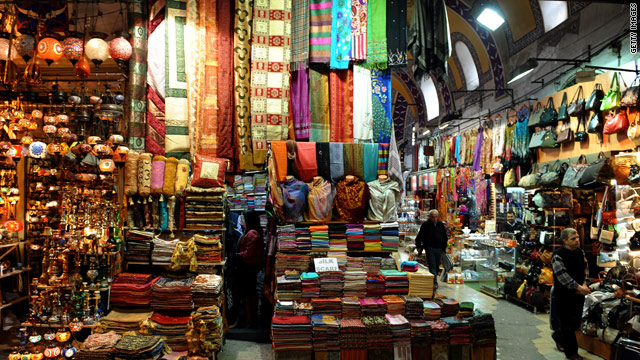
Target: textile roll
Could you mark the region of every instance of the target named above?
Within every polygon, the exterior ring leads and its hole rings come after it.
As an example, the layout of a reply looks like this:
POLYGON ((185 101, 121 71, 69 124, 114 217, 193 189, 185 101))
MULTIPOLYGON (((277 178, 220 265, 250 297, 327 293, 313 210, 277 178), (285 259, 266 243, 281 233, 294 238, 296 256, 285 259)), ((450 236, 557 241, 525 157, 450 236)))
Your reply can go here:
POLYGON ((161 194, 163 188, 164 182, 164 174, 166 158, 161 155, 157 155, 153 157, 151 168, 151 177, 150 190, 151 194, 161 194))
POLYGON ((387 44, 386 21, 386 0, 368 0, 368 8, 367 12, 368 16, 367 25, 367 63, 371 68, 382 69, 387 69, 387 44))
POLYGON ((145 144, 146 101, 147 51, 147 42, 148 32, 145 12, 143 9, 143 2, 139 0, 128 2, 128 32, 131 36, 132 50, 132 55, 129 60, 129 79, 127 101, 130 104, 127 107, 129 123, 128 126, 129 148, 132 150, 145 150, 145 144))
MULTIPOLYGON (((353 96, 353 138, 359 140, 370 140, 373 138, 372 123, 372 96, 353 96)), ((353 69, 353 89, 371 89, 371 74, 370 70, 358 65, 354 64, 353 69)))
POLYGON ((125 194, 129 196, 135 195, 138 191, 137 175, 138 171, 138 164, 139 154, 134 152, 130 152, 127 157, 125 164, 124 172, 125 178, 125 185, 124 183, 125 194))
POLYGON ((177 165, 175 181, 175 196, 182 196, 184 193, 188 182, 189 174, 189 168, 190 164, 188 160, 184 159, 180 159, 177 165))
POLYGON ((386 21, 387 41, 388 67, 405 67, 407 64, 407 39, 406 35, 407 31, 407 0, 389 0, 387 3, 386 14, 387 16, 386 21))
POLYGON ((141 197, 147 197, 150 193, 151 180, 152 160, 152 154, 148 153, 140 154, 138 162, 138 169, 137 173, 138 179, 138 191, 141 197))
POLYGON ((147 122, 146 127, 147 129, 145 142, 146 150, 154 154, 165 155, 165 146, 165 104, 164 102, 150 84, 147 88, 147 122))
POLYGON ((351 0, 333 0, 332 9, 331 45, 331 50, 330 67, 333 69, 347 69, 349 65, 351 49, 351 12, 352 8, 351 4, 351 0))
POLYGON ((163 185, 162 192, 164 195, 171 196, 175 195, 175 187, 178 159, 173 157, 169 157, 171 158, 166 159, 164 171, 163 185))
POLYGON ((298 171, 301 181, 308 182, 312 181, 315 176, 317 176, 318 170, 316 159, 316 142, 297 142, 297 146, 296 167, 298 171))
POLYGON ((364 181, 368 182, 376 180, 378 173, 377 174, 378 168, 378 144, 374 143, 363 143, 363 157, 364 177, 364 181))
POLYGON ((306 69, 309 61, 309 37, 310 25, 309 0, 298 0, 292 1, 291 20, 291 61, 290 65, 292 71, 306 69))
POLYGON ((217 79, 218 83, 217 88, 217 109, 218 126, 216 130, 217 134, 218 142, 217 156, 231 159, 234 155, 234 138, 233 89, 233 59, 227 55, 233 51, 233 31, 234 8, 232 1, 228 0, 218 0, 216 3, 217 11, 218 35, 218 58, 217 79))
POLYGON ((371 87, 372 93, 371 97, 372 105, 373 131, 373 136, 374 142, 383 143, 389 143, 392 129, 391 108, 391 76, 388 71, 372 70, 371 73, 371 87))
POLYGON ((310 0, 310 40, 309 38, 310 47, 309 60, 313 63, 329 63, 331 56, 331 42, 332 20, 332 0, 310 0))
POLYGON ((342 143, 330 143, 329 147, 330 151, 331 177, 332 181, 338 181, 345 175, 344 170, 344 151, 342 143))
POLYGON ((310 128, 311 118, 309 100, 309 76, 308 69, 303 69, 292 72, 291 103, 292 110, 291 115, 294 128, 295 141, 308 140, 310 128))
POLYGON ((367 50, 367 0, 351 0, 352 11, 351 18, 351 57, 355 60, 366 60, 367 50))
POLYGON ((284 182, 286 178, 287 174, 287 146, 285 141, 271 141, 271 148, 272 156, 274 160, 276 174, 278 182, 284 182))
POLYGON ((330 138, 330 120, 329 77, 326 72, 320 72, 310 68, 310 96, 311 118, 311 127, 309 140, 312 142, 329 142, 330 138))
POLYGON ((353 76, 352 72, 349 68, 348 70, 337 70, 331 71, 330 76, 330 142, 353 142, 353 76))

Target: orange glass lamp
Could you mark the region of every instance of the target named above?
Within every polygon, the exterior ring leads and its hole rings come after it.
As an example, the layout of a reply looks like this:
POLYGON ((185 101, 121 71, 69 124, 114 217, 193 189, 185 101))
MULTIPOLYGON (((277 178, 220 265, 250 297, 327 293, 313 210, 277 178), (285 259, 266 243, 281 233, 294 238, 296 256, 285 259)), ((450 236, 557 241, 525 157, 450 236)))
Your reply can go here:
POLYGON ((39 41, 37 51, 39 56, 46 61, 49 66, 54 62, 60 59, 63 55, 63 49, 61 43, 56 39, 52 37, 45 37, 39 41))

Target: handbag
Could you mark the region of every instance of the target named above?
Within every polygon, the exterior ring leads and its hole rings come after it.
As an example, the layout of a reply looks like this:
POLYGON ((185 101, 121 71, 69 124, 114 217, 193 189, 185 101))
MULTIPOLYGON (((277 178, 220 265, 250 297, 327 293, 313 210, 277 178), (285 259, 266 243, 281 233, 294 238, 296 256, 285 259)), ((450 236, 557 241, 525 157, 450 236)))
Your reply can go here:
POLYGON ((527 189, 533 189, 538 187, 538 182, 539 178, 538 175, 535 170, 537 169, 537 164, 534 164, 531 169, 529 173, 526 175, 521 177, 519 183, 518 181, 518 186, 527 189))
POLYGON ((529 149, 534 149, 539 148, 542 146, 544 137, 547 131, 542 130, 544 131, 537 132, 532 135, 529 145, 529 149))
POLYGON ((553 271, 551 267, 547 266, 546 266, 542 268, 539 278, 538 283, 547 286, 553 286, 553 271))
POLYGON ((588 166, 585 155, 581 155, 578 160, 577 164, 570 165, 564 175, 562 181, 561 186, 566 187, 575 188, 579 188, 579 182, 584 172, 588 166))
POLYGON ((586 101, 585 106, 585 111, 600 111, 601 102, 605 95, 601 84, 596 83, 594 89, 589 97, 586 101))
POLYGON ((552 167, 551 171, 548 171, 541 176, 539 181, 540 185, 545 186, 552 187, 556 187, 561 185, 564 175, 569 165, 565 162, 561 163, 558 159, 552 167))
POLYGON ((629 125, 625 110, 619 110, 614 113, 611 113, 607 116, 603 130, 604 134, 624 133, 628 129, 629 125))
POLYGON ((640 145, 640 125, 638 122, 638 117, 640 113, 640 111, 636 111, 636 114, 634 120, 629 124, 629 128, 627 130, 627 137, 637 145, 640 145))
POLYGON ((571 128, 570 123, 567 119, 563 124, 557 138, 557 143, 560 144, 568 143, 573 141, 574 139, 574 134, 571 128))
POLYGON ((546 105, 542 112, 540 119, 540 125, 543 126, 552 125, 558 122, 558 114, 555 108, 554 102, 552 97, 549 97, 546 105))
POLYGON ((618 254, 617 251, 613 251, 609 252, 605 251, 600 251, 598 259, 598 266, 603 267, 612 267, 616 266, 618 258, 618 254))
POLYGON ((555 148, 560 146, 557 142, 557 135, 555 131, 546 131, 543 137, 541 147, 544 148, 555 148))
POLYGON ((586 131, 585 119, 584 115, 580 115, 579 119, 578 120, 578 126, 576 130, 575 137, 575 141, 580 142, 588 141, 588 134, 586 131), (582 125, 583 131, 580 131, 580 125, 582 125))
POLYGON ((613 243, 614 239, 615 233, 613 230, 602 228, 600 232, 599 241, 600 243, 609 245, 613 243))
POLYGON ((505 173, 504 178, 503 186, 506 187, 512 187, 516 186, 515 170, 512 168, 505 173))
POLYGON ((516 293, 516 294, 519 299, 522 295, 527 284, 527 280, 524 280, 523 282, 517 290, 516 293))
POLYGON ((637 157, 635 153, 625 155, 619 155, 615 156, 612 162, 613 172, 618 186, 619 185, 628 185, 629 181, 629 175, 631 170, 631 166, 638 165, 637 161, 637 157))
POLYGON ((530 127, 539 126, 541 125, 541 117, 544 109, 542 107, 541 103, 538 102, 534 109, 534 110, 530 115, 528 122, 528 126, 530 127))
POLYGON ((621 100, 620 102, 620 106, 632 107, 636 107, 640 104, 638 100, 640 93, 640 88, 639 84, 640 76, 637 76, 634 80, 630 85, 630 86, 626 88, 622 94, 621 100))
POLYGON ((579 117, 585 113, 585 100, 583 96, 583 89, 581 85, 580 85, 577 90, 567 108, 568 114, 574 117, 579 117))
POLYGON ((590 164, 584 172, 579 182, 579 186, 582 188, 594 188, 606 185, 611 181, 609 180, 613 177, 613 173, 611 167, 610 160, 604 156, 605 155, 601 152, 597 160, 590 164))
POLYGON ((621 97, 620 86, 618 76, 618 72, 614 72, 611 82, 609 91, 607 93, 601 101, 600 111, 606 111, 620 107, 621 97), (615 82, 615 88, 613 87, 615 82))
POLYGON ((557 116, 557 120, 561 121, 565 121, 569 119, 569 116, 567 108, 567 94, 565 91, 562 98, 560 107, 558 109, 557 116))
POLYGON ((602 112, 598 110, 592 114, 591 119, 590 119, 588 124, 587 131, 589 133, 599 133, 601 130, 603 122, 602 116, 602 112))

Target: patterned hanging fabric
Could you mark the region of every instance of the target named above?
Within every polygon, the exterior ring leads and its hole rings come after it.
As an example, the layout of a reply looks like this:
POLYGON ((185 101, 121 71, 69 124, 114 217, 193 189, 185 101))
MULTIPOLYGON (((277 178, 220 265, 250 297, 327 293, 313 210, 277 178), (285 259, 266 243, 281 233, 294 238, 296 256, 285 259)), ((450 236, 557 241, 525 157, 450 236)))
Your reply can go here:
MULTIPOLYGON (((372 109, 372 96, 353 96, 353 138, 359 141, 371 140, 373 138, 372 109)), ((371 89, 371 74, 370 70, 355 64, 353 66, 353 89, 371 89)))
POLYGON ((372 68, 381 69, 387 69, 387 44, 386 21, 386 0, 368 0, 368 7, 367 34, 367 65, 372 68))
POLYGON ((307 140, 309 139, 310 125, 311 120, 310 117, 309 90, 309 70, 305 67, 304 69, 298 70, 292 72, 291 87, 291 103, 292 111, 291 115, 294 128, 295 141, 307 140))
POLYGON ((309 61, 313 63, 329 63, 331 56, 332 6, 332 0, 310 0, 310 28, 309 51, 309 61))
POLYGON ((348 69, 351 50, 351 0, 333 0, 332 9, 331 45, 331 52, 330 67, 333 69, 348 69))
POLYGON ((373 136, 374 142, 383 143, 389 143, 392 125, 391 120, 391 74, 375 69, 371 71, 372 106, 373 128, 373 136))
POLYGON ((166 44, 165 39, 166 28, 165 11, 161 1, 150 4, 149 35, 147 53, 147 84, 146 131, 144 144, 146 151, 156 155, 165 155, 165 103, 164 99, 166 95, 165 90, 165 67, 166 59, 165 48, 166 44))
POLYGON ((145 150, 146 97, 147 79, 147 66, 148 26, 143 9, 143 2, 140 0, 129 1, 128 15, 129 23, 129 33, 132 38, 132 55, 129 61, 129 83, 127 100, 129 104, 127 108, 129 122, 128 126, 129 148, 135 151, 145 150))
POLYGON ((310 69, 310 93, 311 123, 310 135, 309 140, 313 142, 329 142, 330 136, 330 122, 329 77, 326 73, 310 69))
MULTIPOLYGON (((188 87, 186 88, 187 94, 187 115, 190 139, 191 138, 196 140, 190 142, 190 152, 195 155, 199 150, 200 142, 199 117, 202 106, 202 96, 205 92, 204 89, 206 85, 204 83, 206 48, 206 20, 205 16, 208 5, 205 2, 196 0, 188 0, 186 8, 186 25, 188 29, 193 29, 193 31, 187 31, 184 35, 185 46, 191 50, 185 53, 186 68, 185 66, 188 87)), ((215 16, 215 0, 213 3, 214 9, 211 15, 215 16)), ((215 155, 215 152, 211 153, 207 155, 215 155)))
POLYGON ((387 143, 379 143, 378 146, 378 175, 387 175, 388 173, 388 166, 389 148, 389 144, 387 143))
POLYGON ((330 85, 330 121, 331 125, 330 132, 330 142, 353 142, 353 77, 352 72, 349 68, 348 70, 337 70, 331 71, 329 79, 330 85))
POLYGON ((233 102, 233 83, 233 58, 227 55, 232 53, 233 49, 233 29, 234 7, 230 0, 223 1, 219 0, 216 6, 216 11, 218 27, 218 32, 217 36, 218 44, 217 53, 220 55, 217 60, 218 64, 217 87, 217 129, 215 129, 218 141, 217 156, 230 159, 234 158, 234 125, 233 102))
POLYGON ((387 16, 386 20, 387 34, 387 44, 388 66, 391 67, 403 67, 407 65, 407 0, 387 0, 387 16))
POLYGON ((310 15, 309 0, 297 0, 292 1, 291 18, 291 61, 290 65, 292 71, 306 69, 309 61, 309 42, 310 20, 310 15))
POLYGON ((351 58, 355 60, 366 60, 367 54, 367 0, 351 0, 351 7, 352 11, 351 16, 351 58))

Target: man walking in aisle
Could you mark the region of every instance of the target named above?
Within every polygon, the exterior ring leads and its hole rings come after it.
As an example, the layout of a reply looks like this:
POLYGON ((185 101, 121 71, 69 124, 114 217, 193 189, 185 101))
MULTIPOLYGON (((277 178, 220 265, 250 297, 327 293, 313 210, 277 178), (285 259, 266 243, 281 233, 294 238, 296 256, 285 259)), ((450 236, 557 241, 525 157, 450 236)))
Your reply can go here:
POLYGON ((581 318, 585 296, 591 292, 585 281, 588 277, 588 269, 586 257, 580 246, 580 241, 577 231, 572 228, 567 228, 562 231, 560 238, 564 245, 555 252, 552 258, 554 285, 553 297, 551 301, 555 304, 556 315, 559 321, 562 338, 562 343, 566 357, 571 360, 578 360, 583 359, 578 353, 578 347, 575 332, 580 326, 581 318))
POLYGON ((415 241, 418 252, 418 258, 422 255, 423 248, 426 252, 427 260, 429 270, 434 276, 434 285, 436 289, 438 286, 437 280, 438 276, 438 272, 441 262, 441 256, 445 253, 448 242, 446 228, 443 222, 438 220, 439 212, 434 209, 429 211, 429 219, 421 225, 421 226, 415 241))

